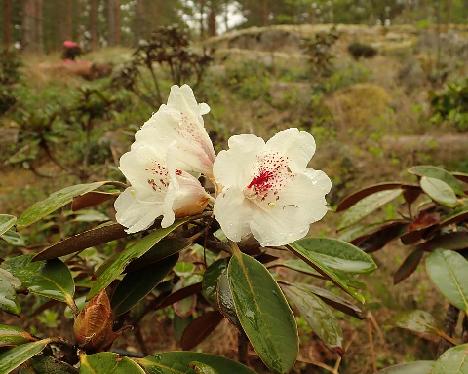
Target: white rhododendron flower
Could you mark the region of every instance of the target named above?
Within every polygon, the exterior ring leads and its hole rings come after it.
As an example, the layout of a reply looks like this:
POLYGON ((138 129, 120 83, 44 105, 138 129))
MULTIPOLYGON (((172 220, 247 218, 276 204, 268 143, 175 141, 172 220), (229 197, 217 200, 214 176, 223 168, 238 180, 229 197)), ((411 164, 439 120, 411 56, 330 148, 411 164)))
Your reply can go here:
POLYGON ((229 150, 219 152, 214 165, 214 175, 217 183, 222 189, 216 199, 214 210, 215 216, 227 238, 237 242, 252 233, 260 244, 274 246, 287 244, 304 237, 308 232, 310 224, 321 219, 327 212, 326 194, 330 192, 332 185, 330 178, 323 171, 306 168, 315 151, 315 142, 313 136, 306 132, 295 129, 289 129, 278 133, 265 143, 263 139, 251 134, 235 135, 228 140, 229 150))
POLYGON ((202 212, 209 201, 210 197, 196 178, 187 172, 177 168, 169 168, 167 163, 165 154, 159 152, 156 146, 134 143, 130 152, 124 154, 120 160, 120 169, 131 184, 115 201, 116 217, 117 222, 126 227, 128 233, 134 233, 149 228, 158 217, 163 216, 161 225, 164 229, 174 223, 176 217, 188 216, 202 212))
POLYGON ((174 167, 190 172, 203 174, 211 176, 215 155, 213 144, 204 126, 203 115, 210 111, 210 107, 205 103, 197 103, 192 90, 187 84, 180 87, 172 86, 167 105, 163 104, 159 109, 142 127, 136 134, 136 143, 155 145, 163 152, 167 152, 168 159, 174 167))

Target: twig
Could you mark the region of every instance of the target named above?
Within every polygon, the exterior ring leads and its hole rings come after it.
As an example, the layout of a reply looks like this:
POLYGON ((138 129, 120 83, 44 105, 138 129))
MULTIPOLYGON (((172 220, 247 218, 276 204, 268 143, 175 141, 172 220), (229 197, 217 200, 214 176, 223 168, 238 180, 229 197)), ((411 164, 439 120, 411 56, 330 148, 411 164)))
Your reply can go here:
POLYGON ((240 362, 244 364, 248 364, 248 346, 249 342, 247 337, 243 331, 239 331, 238 334, 238 357, 240 362))
POLYGON ((371 365, 372 365, 372 373, 375 373, 376 371, 376 359, 374 345, 373 341, 372 326, 371 320, 368 316, 367 323, 367 325, 368 335, 370 347, 371 365))
MULTIPOLYGON (((459 309, 454 306, 450 304, 447 313, 445 321, 445 331, 448 337, 452 337, 455 329, 459 314, 459 309)), ((438 356, 445 352, 446 350, 450 348, 450 344, 445 337, 439 342, 438 349, 438 356)))
POLYGON ((140 347, 141 352, 142 352, 144 356, 148 355, 148 350, 145 342, 142 335, 140 326, 138 323, 136 326, 135 324, 134 331, 135 337, 140 347))

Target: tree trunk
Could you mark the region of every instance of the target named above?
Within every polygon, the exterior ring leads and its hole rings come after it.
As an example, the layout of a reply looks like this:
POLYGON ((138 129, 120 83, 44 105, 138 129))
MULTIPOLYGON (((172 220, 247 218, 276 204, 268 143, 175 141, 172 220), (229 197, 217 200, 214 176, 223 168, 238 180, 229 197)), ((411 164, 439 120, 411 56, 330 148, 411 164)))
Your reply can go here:
POLYGON ((120 28, 120 0, 108 0, 107 8, 108 14, 108 42, 109 46, 115 46, 120 44, 121 35, 120 28))
POLYGON ((35 48, 34 43, 36 39, 35 34, 35 30, 36 32, 34 17, 35 19, 35 0, 23 0, 22 17, 22 26, 21 43, 21 47, 24 51, 29 52, 33 52, 35 48))
POLYGON ((204 24, 205 8, 205 0, 199 0, 200 4, 200 17, 199 21, 200 29, 200 36, 202 40, 204 38, 205 30, 204 24))
POLYGON ((12 0, 4 0, 3 3, 3 45, 5 49, 9 49, 11 46, 13 41, 12 40, 12 12, 13 14, 12 0))
POLYGON ((62 42, 65 40, 71 40, 72 38, 73 23, 72 22, 73 17, 72 16, 72 0, 63 0, 63 12, 64 10, 63 18, 61 30, 61 36, 62 42))
POLYGON ((98 35, 98 0, 90 0, 90 13, 89 26, 91 37, 91 49, 94 50, 98 49, 99 44, 98 35))
POLYGON ((216 36, 216 17, 217 11, 216 6, 214 3, 214 1, 212 1, 211 4, 208 17, 208 30, 209 36, 213 37, 216 36))
POLYGON ((35 3, 35 38, 36 36, 35 44, 35 48, 36 52, 43 52, 44 48, 43 31, 43 0, 36 0, 35 3))

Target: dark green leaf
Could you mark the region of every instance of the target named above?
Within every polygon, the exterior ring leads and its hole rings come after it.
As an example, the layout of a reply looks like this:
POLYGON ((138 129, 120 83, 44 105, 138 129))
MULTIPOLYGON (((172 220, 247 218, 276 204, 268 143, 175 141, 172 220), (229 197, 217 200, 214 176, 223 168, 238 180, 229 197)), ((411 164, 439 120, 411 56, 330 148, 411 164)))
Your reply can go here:
POLYGON ((468 312, 468 262, 463 256, 456 252, 449 250, 436 250, 430 254, 426 260, 426 269, 430 278, 441 292, 447 297, 450 303, 467 314, 468 312))
POLYGON ((359 248, 352 244, 333 239, 317 238, 308 238, 297 241, 292 244, 295 247, 301 247, 302 252, 307 252, 308 258, 312 258, 316 261, 330 268, 341 271, 353 273, 367 273, 376 269, 376 266, 371 256, 366 253, 359 248))
POLYGON ((329 347, 336 352, 342 353, 342 331, 330 308, 317 296, 305 287, 301 287, 301 285, 290 284, 283 288, 289 300, 296 308, 300 314, 307 322, 310 326, 315 334, 329 347))
MULTIPOLYGON (((341 297, 324 288, 318 287, 312 284, 300 283, 295 283, 295 285, 303 289, 313 293, 322 299, 326 303, 331 306, 335 309, 340 311, 353 317, 361 319, 365 318, 362 310, 358 307, 341 297)), ((283 284, 290 284, 287 282, 280 282, 283 284)))
POLYGON ((251 369, 237 362, 224 357, 192 352, 168 352, 142 358, 134 359, 150 374, 197 374, 194 370, 190 368, 190 364, 194 362, 199 362, 207 365, 220 374, 256 374, 251 369))
POLYGON ((220 259, 216 261, 211 265, 207 269, 204 274, 203 278, 202 287, 202 293, 205 298, 212 304, 216 304, 216 291, 218 279, 221 274, 226 270, 228 263, 228 259, 220 259))
POLYGON ((19 315, 21 309, 17 299, 16 290, 20 287, 21 283, 20 280, 15 277, 8 271, 0 268, 0 310, 2 310, 12 314, 19 315))
POLYGON ((438 359, 435 363, 431 374, 464 374, 468 373, 468 344, 464 344, 452 348, 448 350, 441 356, 438 359))
POLYGON ((141 256, 157 243, 168 235, 187 220, 179 220, 171 226, 167 228, 155 230, 143 238, 132 244, 120 253, 108 267, 100 274, 94 283, 87 297, 88 300, 98 294, 100 290, 108 286, 113 281, 118 278, 128 264, 133 260, 141 256))
POLYGON ((216 300, 219 310, 223 315, 226 318, 235 326, 239 329, 242 330, 241 324, 237 316, 233 299, 231 291, 229 285, 229 280, 227 276, 227 270, 219 276, 217 284, 216 293, 216 300))
POLYGON ((81 195, 94 190, 106 183, 106 181, 101 181, 92 183, 70 186, 53 193, 46 199, 36 203, 24 211, 19 218, 17 224, 20 227, 24 227, 36 222, 46 216, 63 206, 69 204, 74 197, 81 195))
POLYGON ((345 228, 354 224, 358 222, 379 208, 389 203, 401 195, 403 191, 402 189, 394 189, 390 190, 387 190, 375 193, 365 198, 354 205, 347 210, 342 216, 340 221, 338 225, 338 230, 345 228))
POLYGON ((121 357, 116 354, 107 352, 90 355, 86 355, 84 354, 80 355, 80 374, 102 374, 106 373, 113 374, 145 374, 144 370, 133 360, 127 357, 121 357))
POLYGON ((298 351, 298 340, 296 324, 289 306, 280 288, 266 268, 260 263, 251 257, 236 250, 228 265, 228 277, 237 315, 245 332, 257 353, 264 363, 272 370, 279 373, 286 373, 290 371, 295 362, 298 351))
POLYGON ((2 235, 12 228, 15 224, 17 220, 17 217, 12 215, 6 214, 0 214, 0 236, 2 235))
POLYGON ((58 259, 48 261, 32 262, 32 255, 23 255, 12 257, 5 260, 2 267, 19 279, 24 287, 28 288, 29 292, 64 302, 73 307, 74 283, 70 272, 66 265, 58 259))
POLYGON ((0 347, 13 346, 20 345, 26 343, 35 341, 36 339, 34 338, 27 332, 18 327, 8 325, 0 324, 0 347))
POLYGON ((417 361, 406 363, 396 365, 380 370, 377 374, 432 374, 432 369, 434 365, 435 361, 421 360, 422 361, 417 361))
POLYGON ((149 265, 147 267, 134 272, 127 273, 115 290, 112 296, 111 302, 112 310, 116 316, 122 315, 131 309, 159 283, 167 276, 174 267, 178 258, 178 254, 177 254, 163 260, 158 263, 149 265))
POLYGON ((154 245, 145 254, 138 258, 134 260, 125 268, 125 272, 133 272, 148 266, 148 265, 157 263, 172 255, 176 254, 191 244, 187 240, 183 240, 175 238, 162 240, 154 245))
POLYGON ((457 205, 457 199, 455 194, 451 187, 447 183, 442 180, 423 176, 420 181, 421 187, 426 194, 433 200, 438 203, 449 207, 453 207, 457 205))
POLYGON ((47 356, 43 354, 33 357, 31 360, 31 365, 35 373, 40 374, 77 374, 80 372, 75 368, 69 364, 59 360, 52 356, 47 356))
POLYGON ((217 326, 221 321, 223 317, 219 312, 215 311, 209 311, 201 316, 191 321, 185 329, 182 335, 180 343, 183 350, 190 350, 194 348, 210 335, 217 326))
POLYGON ((416 166, 407 170, 411 173, 417 175, 421 177, 427 177, 436 179, 441 180, 450 186, 453 191, 458 195, 462 195, 464 194, 462 185, 457 178, 452 175, 451 173, 444 169, 439 167, 429 166, 416 166))
POLYGON ((66 239, 46 248, 40 252, 34 257, 33 261, 52 259, 76 252, 99 244, 105 243, 128 236, 124 227, 116 223, 111 223, 89 230, 66 239))
POLYGON ((23 344, 18 346, 14 348, 0 354, 0 373, 7 374, 11 372, 16 368, 29 359, 34 356, 40 353, 51 341, 50 339, 44 339, 39 341, 23 344))
POLYGON ((350 295, 363 304, 365 301, 364 296, 353 287, 351 279, 344 273, 331 268, 319 261, 317 261, 313 253, 308 249, 296 244, 296 242, 287 247, 296 255, 304 261, 311 266, 321 274, 334 283, 350 295))

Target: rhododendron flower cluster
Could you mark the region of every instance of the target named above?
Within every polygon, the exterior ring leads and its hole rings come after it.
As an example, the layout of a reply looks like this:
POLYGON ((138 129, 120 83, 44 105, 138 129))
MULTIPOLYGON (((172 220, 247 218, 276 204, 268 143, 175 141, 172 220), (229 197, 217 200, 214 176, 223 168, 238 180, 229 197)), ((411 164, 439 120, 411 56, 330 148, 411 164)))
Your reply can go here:
POLYGON ((226 237, 236 243, 252 234, 261 245, 279 246, 295 241, 307 235, 310 224, 321 219, 327 212, 326 194, 330 192, 332 184, 330 179, 323 171, 306 168, 316 149, 313 135, 297 129, 290 129, 279 132, 266 142, 253 134, 234 135, 228 140, 229 149, 221 151, 215 158, 214 147, 204 126, 203 116, 211 110, 206 103, 197 103, 190 86, 172 86, 167 105, 163 104, 135 135, 135 140, 130 151, 120 158, 120 169, 131 184, 119 197, 115 203, 117 221, 127 228, 129 234, 150 228, 158 217, 162 217, 161 226, 168 227, 179 217, 194 215, 203 212, 214 200, 214 215, 226 237), (215 185, 215 196, 211 196, 198 180, 202 174, 215 185))

